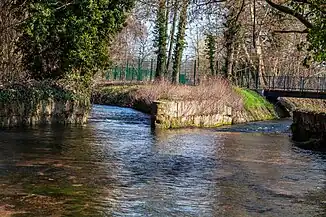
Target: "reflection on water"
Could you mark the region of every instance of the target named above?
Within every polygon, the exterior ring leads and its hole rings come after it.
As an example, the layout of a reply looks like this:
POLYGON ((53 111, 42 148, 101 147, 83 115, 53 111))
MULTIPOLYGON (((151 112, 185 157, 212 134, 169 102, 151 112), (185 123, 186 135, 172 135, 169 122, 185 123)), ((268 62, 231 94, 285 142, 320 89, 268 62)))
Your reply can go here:
POLYGON ((7 130, 0 133, 0 216, 178 216, 326 216, 326 201, 325 176, 326 162, 325 155, 301 150, 291 144, 287 132, 290 121, 266 122, 209 130, 191 129, 151 132, 150 122, 147 116, 129 109, 113 107, 95 106, 89 126, 83 127, 54 127, 7 130))

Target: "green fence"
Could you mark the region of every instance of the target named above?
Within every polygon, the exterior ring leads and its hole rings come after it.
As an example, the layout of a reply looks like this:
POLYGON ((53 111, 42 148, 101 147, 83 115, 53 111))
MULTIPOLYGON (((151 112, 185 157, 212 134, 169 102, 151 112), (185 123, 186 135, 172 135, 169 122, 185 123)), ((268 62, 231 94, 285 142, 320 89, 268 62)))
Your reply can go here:
POLYGON ((121 81, 151 81, 153 78, 153 74, 155 73, 151 70, 141 68, 127 67, 114 67, 114 68, 108 71, 106 75, 106 79, 108 80, 121 81))
MULTIPOLYGON (((153 59, 149 61, 143 61, 134 59, 123 62, 114 66, 106 72, 106 80, 111 81, 144 81, 146 82, 153 81, 155 77, 156 65, 156 61, 153 59)), ((181 66, 181 72, 179 76, 179 84, 193 84, 196 79, 196 65, 196 61, 187 62, 181 66)), ((170 80, 172 78, 167 78, 170 80)))
MULTIPOLYGON (((153 81, 155 75, 155 71, 153 69, 141 68, 129 66, 123 67, 116 66, 106 72, 106 80, 111 81, 153 81)), ((189 84, 190 82, 185 73, 181 73, 179 76, 179 83, 182 84, 189 84)))

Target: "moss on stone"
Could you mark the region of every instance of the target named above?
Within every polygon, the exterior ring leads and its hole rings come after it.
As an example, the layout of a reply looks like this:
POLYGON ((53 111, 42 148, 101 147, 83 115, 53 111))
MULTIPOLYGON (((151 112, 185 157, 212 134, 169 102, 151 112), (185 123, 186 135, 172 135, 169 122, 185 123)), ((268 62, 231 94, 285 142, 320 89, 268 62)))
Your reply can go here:
POLYGON ((235 90, 242 98, 245 111, 248 115, 246 116, 249 116, 247 122, 252 121, 257 121, 270 120, 277 119, 278 117, 273 104, 267 101, 264 97, 260 95, 256 92, 248 89, 246 89, 235 87, 235 90))
POLYGON ((257 92, 247 89, 240 88, 236 87, 234 87, 235 91, 242 97, 244 106, 247 110, 252 110, 258 108, 267 108, 271 110, 273 110, 273 104, 272 104, 266 100, 263 96, 259 95, 257 92))

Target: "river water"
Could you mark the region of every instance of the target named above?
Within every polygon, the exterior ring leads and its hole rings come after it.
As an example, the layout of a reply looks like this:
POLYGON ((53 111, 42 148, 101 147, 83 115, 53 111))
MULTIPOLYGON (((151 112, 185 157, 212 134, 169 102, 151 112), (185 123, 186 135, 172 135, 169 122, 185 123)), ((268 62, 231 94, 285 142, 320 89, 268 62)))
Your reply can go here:
POLYGON ((297 148, 291 143, 288 130, 291 120, 257 123, 214 129, 189 129, 162 131, 151 131, 149 117, 130 109, 105 106, 94 106, 89 125, 82 127, 41 127, 30 129, 14 129, 0 132, 0 216, 117 216, 194 216, 198 217, 223 216, 304 216, 326 216, 326 155, 297 148))

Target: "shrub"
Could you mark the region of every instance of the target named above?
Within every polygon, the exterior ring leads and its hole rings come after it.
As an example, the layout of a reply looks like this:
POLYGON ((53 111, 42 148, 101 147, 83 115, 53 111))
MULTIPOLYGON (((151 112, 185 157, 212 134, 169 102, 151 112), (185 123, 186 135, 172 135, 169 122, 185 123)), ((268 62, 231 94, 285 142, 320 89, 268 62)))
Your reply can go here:
POLYGON ((106 0, 97 1, 87 0, 72 1, 50 0, 43 0, 39 1, 34 0, 26 2, 28 18, 23 25, 23 35, 20 39, 20 47, 23 52, 23 62, 25 67, 31 74, 31 78, 39 80, 46 79, 55 79, 64 77, 67 74, 75 73, 79 75, 91 74, 106 67, 108 63, 108 47, 112 38, 122 27, 126 18, 126 14, 133 5, 133 0, 114 1, 106 0))

